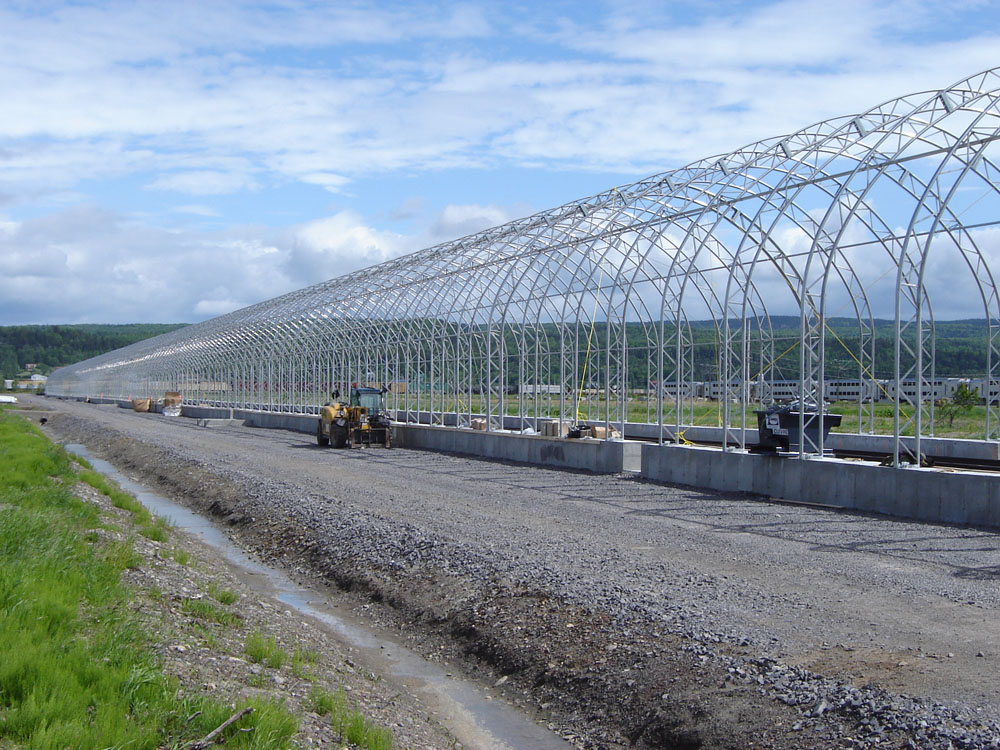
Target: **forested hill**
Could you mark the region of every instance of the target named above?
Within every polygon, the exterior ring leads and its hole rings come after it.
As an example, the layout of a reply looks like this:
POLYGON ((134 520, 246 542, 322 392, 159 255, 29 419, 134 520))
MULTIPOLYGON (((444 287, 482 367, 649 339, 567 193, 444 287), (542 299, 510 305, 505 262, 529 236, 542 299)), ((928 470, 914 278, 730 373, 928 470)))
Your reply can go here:
POLYGON ((39 365, 33 372, 48 374, 53 368, 70 364, 155 336, 183 327, 186 324, 127 324, 121 325, 85 324, 81 325, 46 325, 0 326, 0 370, 5 378, 14 378, 24 372, 26 364, 33 363, 39 365))

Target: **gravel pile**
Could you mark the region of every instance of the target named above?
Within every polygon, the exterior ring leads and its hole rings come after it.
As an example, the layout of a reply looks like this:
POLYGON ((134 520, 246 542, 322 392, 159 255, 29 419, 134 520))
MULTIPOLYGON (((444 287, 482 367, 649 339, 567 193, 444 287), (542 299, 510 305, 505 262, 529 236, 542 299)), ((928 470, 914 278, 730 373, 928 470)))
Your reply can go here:
POLYGON ((412 451, 320 451, 302 434, 234 428, 210 429, 106 407, 58 404, 68 415, 49 420, 55 433, 99 451, 145 480, 226 521, 237 538, 263 558, 381 605, 371 616, 404 628, 414 646, 488 671, 513 700, 543 712, 566 737, 582 747, 849 747, 1000 748, 998 685, 1000 541, 993 533, 843 514, 648 484, 627 476, 609 477, 543 470, 412 451))

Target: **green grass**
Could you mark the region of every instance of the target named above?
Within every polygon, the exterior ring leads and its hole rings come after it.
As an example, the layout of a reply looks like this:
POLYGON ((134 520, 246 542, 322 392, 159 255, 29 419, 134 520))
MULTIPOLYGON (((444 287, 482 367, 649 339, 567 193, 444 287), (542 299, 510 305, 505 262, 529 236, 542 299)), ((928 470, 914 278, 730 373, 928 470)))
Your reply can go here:
POLYGON ((271 668, 277 669, 281 667, 287 659, 287 654, 277 644, 274 636, 265 636, 260 630, 255 630, 247 636, 245 643, 245 652, 253 663, 262 663, 271 668))
POLYGON ((219 588, 214 582, 209 584, 207 591, 212 598, 224 605, 233 605, 239 598, 239 594, 232 590, 219 588))
POLYGON ((164 542, 168 539, 170 526, 169 522, 165 519, 161 517, 157 517, 151 522, 143 525, 140 530, 141 535, 153 541, 160 542, 164 542))
POLYGON ((318 661, 319 655, 313 650, 296 648, 292 656, 291 667, 294 676, 301 679, 314 680, 315 678, 310 669, 318 661))
POLYGON ((102 475, 92 469, 84 459, 75 459, 83 469, 79 474, 79 479, 97 490, 110 499, 115 507, 128 511, 140 526, 140 534, 150 540, 161 543, 166 541, 169 537, 170 525, 166 519, 153 516, 134 496, 121 490, 102 475))
POLYGON ((234 626, 239 624, 240 618, 234 613, 226 610, 204 599, 184 598, 181 603, 181 610, 186 614, 196 619, 226 626, 234 626))
POLYGON ((75 454, 69 454, 72 461, 76 463, 80 466, 86 469, 92 469, 92 465, 84 458, 75 454))
POLYGON ((145 525, 152 523, 152 517, 148 510, 133 496, 116 487, 102 475, 91 469, 85 469, 79 473, 79 479, 109 498, 114 506, 127 511, 132 514, 137 523, 145 525))
POLYGON ((189 553, 185 550, 178 548, 173 548, 170 553, 172 558, 180 565, 187 565, 190 559, 189 553))
POLYGON ((197 622, 192 625, 192 630, 204 643, 208 648, 216 648, 219 644, 218 638, 216 636, 207 626, 197 622))
MULTIPOLYGON (((0 415, 0 515, 0 747, 21 747, 42 750, 121 748, 136 750, 183 746, 206 735, 234 712, 232 707, 198 694, 183 698, 177 682, 163 674, 146 626, 128 605, 131 594, 120 582, 123 570, 139 563, 130 541, 106 542, 87 534, 102 523, 97 508, 73 496, 69 488, 75 481, 73 461, 24 420, 5 414, 0 415)), ((286 749, 296 731, 296 720, 279 703, 250 702, 257 709, 226 732, 226 748, 286 749)))
POLYGON ((322 687, 314 686, 309 695, 309 707, 320 716, 329 716, 333 729, 344 739, 356 746, 370 750, 391 750, 394 744, 390 729, 380 727, 370 722, 358 711, 350 707, 346 694, 342 689, 332 692, 322 687))
POLYGON ((309 697, 309 705, 312 711, 321 716, 334 715, 341 715, 347 712, 347 704, 346 695, 342 689, 335 693, 318 686, 314 686, 310 692, 309 697))

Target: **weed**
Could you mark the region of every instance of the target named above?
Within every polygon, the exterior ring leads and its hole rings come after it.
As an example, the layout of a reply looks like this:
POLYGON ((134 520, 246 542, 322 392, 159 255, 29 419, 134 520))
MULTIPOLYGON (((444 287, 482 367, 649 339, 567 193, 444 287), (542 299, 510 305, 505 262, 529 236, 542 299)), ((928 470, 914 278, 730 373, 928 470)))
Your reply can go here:
POLYGON ((109 563, 112 567, 119 571, 138 568, 142 562, 142 557, 135 550, 131 538, 126 540, 115 542, 111 542, 102 550, 101 555, 105 561, 109 563))
POLYGON ((144 525, 140 530, 140 534, 149 539, 156 542, 165 542, 168 537, 168 531, 170 527, 169 522, 165 519, 161 517, 157 517, 152 523, 144 525))
POLYGON ((294 654, 294 658, 302 662, 312 665, 316 664, 319 658, 318 652, 310 649, 306 649, 296 648, 294 654))
POLYGON ((187 565, 190 559, 190 555, 187 551, 179 548, 173 548, 171 551, 172 558, 180 565, 187 565))
MULTIPOLYGON (((341 719, 339 734, 350 743, 368 750, 391 750, 393 743, 392 735, 390 730, 372 725, 358 710, 349 710, 341 719)), ((336 726, 336 716, 334 720, 336 726)))
POLYGON ((309 697, 309 704, 312 711, 321 716, 331 715, 338 717, 346 713, 346 696, 343 690, 339 690, 335 693, 318 686, 314 686, 310 692, 309 697))
POLYGON ((211 597, 223 605, 230 605, 238 601, 239 595, 234 591, 227 589, 221 589, 213 582, 208 585, 208 592, 211 597))
POLYGON ((271 682, 266 672, 262 672, 258 674, 251 674, 248 679, 248 683, 250 686, 262 689, 267 687, 271 682))
POLYGON ((192 628, 193 632, 202 639, 206 646, 213 649, 217 647, 219 642, 214 633, 213 633, 206 627, 200 623, 193 623, 192 628))
POLYGON ((92 465, 84 458, 75 454, 69 454, 71 460, 78 464, 80 466, 85 469, 92 469, 92 465))
POLYGON ((287 658, 287 654, 278 646, 273 636, 265 636, 260 630, 256 630, 247 636, 245 644, 245 652, 254 663, 262 663, 269 667, 277 669, 281 667, 287 658))
POLYGON ((291 669, 294 676, 301 679, 313 680, 314 678, 308 667, 315 664, 318 659, 318 654, 314 651, 296 648, 292 657, 291 669))
POLYGON ((204 599, 184 598, 181 603, 181 610, 186 614, 194 618, 227 626, 233 626, 238 624, 240 620, 239 616, 232 612, 227 611, 204 599))
POLYGON ((341 689, 335 693, 315 685, 309 693, 309 707, 320 716, 330 716, 331 725, 338 734, 352 744, 370 750, 391 750, 393 743, 391 731, 372 724, 358 711, 349 707, 345 692, 341 689))

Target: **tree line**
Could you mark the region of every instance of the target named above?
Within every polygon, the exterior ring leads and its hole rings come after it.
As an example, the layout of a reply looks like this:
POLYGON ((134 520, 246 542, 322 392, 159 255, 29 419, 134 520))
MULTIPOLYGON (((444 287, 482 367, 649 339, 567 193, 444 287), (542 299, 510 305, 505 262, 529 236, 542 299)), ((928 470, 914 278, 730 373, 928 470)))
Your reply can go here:
POLYGON ((27 364, 32 363, 38 366, 32 372, 48 375, 53 369, 102 354, 127 345, 183 327, 186 324, 82 324, 78 325, 44 325, 0 326, 0 371, 5 379, 13 379, 23 374, 27 364))

